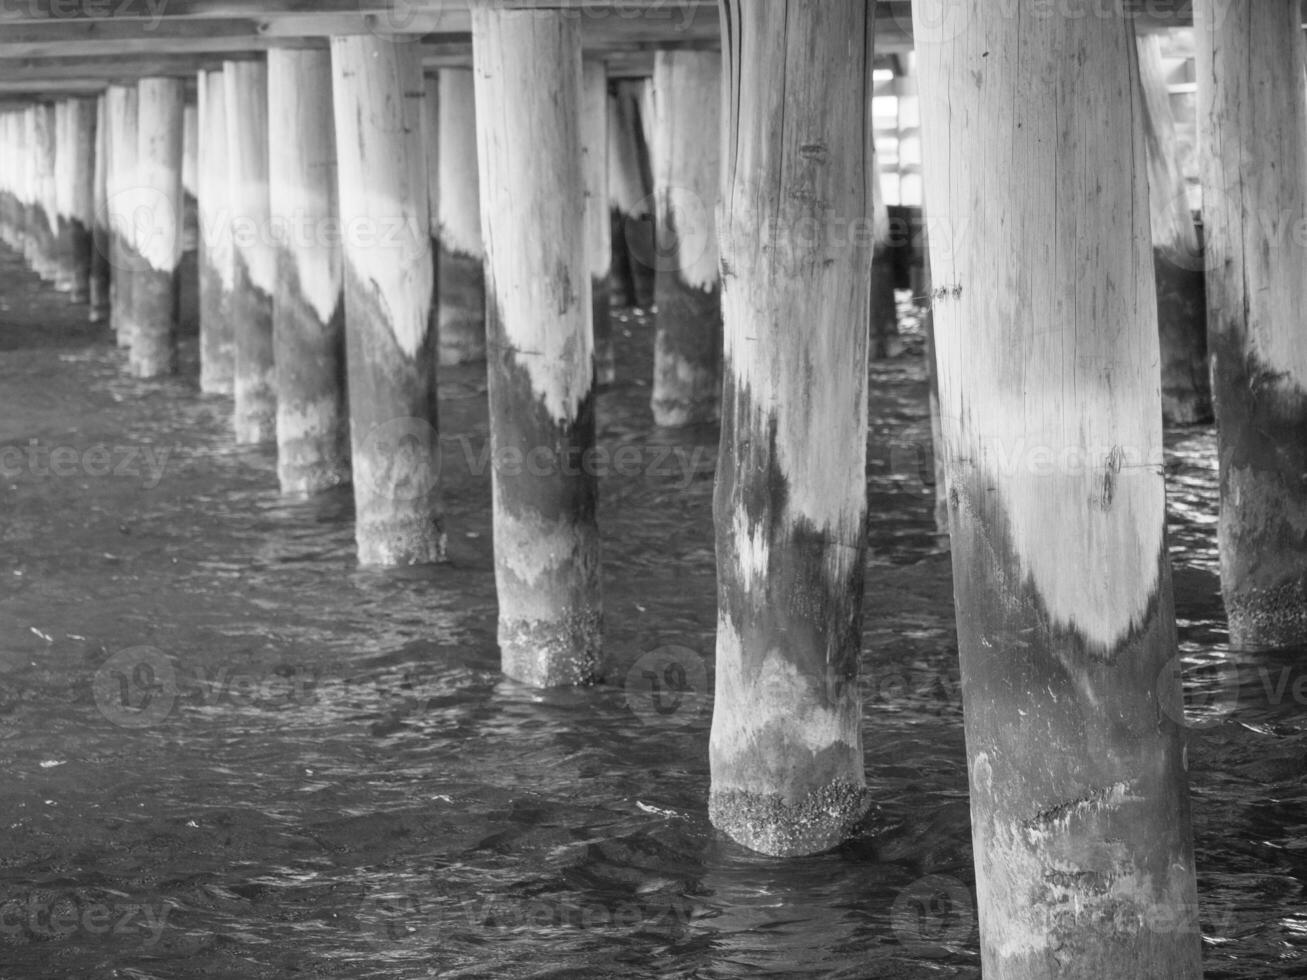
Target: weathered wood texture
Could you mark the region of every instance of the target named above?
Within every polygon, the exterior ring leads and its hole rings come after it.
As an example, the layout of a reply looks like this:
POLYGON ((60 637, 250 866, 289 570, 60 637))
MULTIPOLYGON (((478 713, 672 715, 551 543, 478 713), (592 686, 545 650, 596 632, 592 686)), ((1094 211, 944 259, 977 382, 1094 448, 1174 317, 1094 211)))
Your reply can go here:
POLYGON ((655 260, 656 329, 651 408, 656 425, 683 426, 716 420, 721 402, 722 330, 715 213, 721 180, 721 56, 714 52, 659 51, 655 59, 653 86, 654 114, 652 152, 657 211, 654 225, 658 243, 655 260))
POLYGON ((625 305, 648 308, 654 303, 654 255, 653 214, 655 207, 652 164, 641 118, 642 94, 649 82, 628 79, 614 82, 609 105, 609 165, 610 221, 612 229, 614 287, 625 305))
POLYGON ((93 222, 91 232, 91 250, 88 287, 89 319, 93 322, 103 322, 109 318, 111 267, 109 259, 111 250, 107 197, 108 163, 108 131, 106 95, 95 97, 94 144, 94 162, 92 174, 92 200, 93 222))
POLYGON ((1210 340, 1222 501, 1218 530, 1223 590, 1232 646, 1271 647, 1307 642, 1307 373, 1307 238, 1302 234, 1307 211, 1307 55, 1298 2, 1286 0, 1229 3, 1204 0, 1195 4, 1199 126, 1211 151, 1201 157, 1210 340))
POLYGON ((269 443, 275 440, 276 397, 272 321, 272 300, 276 278, 276 254, 272 240, 269 191, 267 68, 263 61, 228 61, 224 66, 224 98, 227 129, 228 210, 232 224, 233 264, 230 312, 233 324, 233 351, 234 431, 237 443, 269 443))
POLYGON ((362 565, 409 565, 443 561, 446 544, 440 494, 436 388, 434 382, 435 338, 429 328, 434 282, 429 223, 428 172, 421 118, 424 94, 419 54, 412 45, 398 44, 380 37, 341 37, 332 40, 332 65, 341 221, 345 232, 343 256, 349 397, 358 560, 362 565))
POLYGON ((234 323, 232 306, 235 269, 231 184, 228 178, 228 137, 224 71, 200 71, 197 78, 198 108, 197 196, 199 227, 198 257, 200 334, 200 389, 206 393, 230 395, 234 389, 234 323))
POLYGON ((110 228, 110 255, 111 273, 110 322, 120 347, 130 347, 133 328, 132 318, 134 310, 132 292, 140 261, 134 246, 134 223, 133 206, 137 175, 137 138, 138 98, 136 85, 115 85, 106 90, 108 133, 107 209, 110 228))
POLYGON ((1009 16, 986 0, 915 0, 916 15, 928 25, 957 15, 967 27, 946 41, 918 46, 926 201, 932 213, 931 266, 942 429, 948 474, 956 610, 968 757, 983 973, 1008 980, 1121 977, 1192 980, 1200 975, 1200 944, 1186 779, 1174 612, 1166 540, 1158 340, 1144 140, 1136 121, 1140 84, 1133 26, 1119 16, 1009 16))
POLYGON ((585 247, 585 204, 580 127, 581 51, 577 21, 558 11, 516 11, 490 1, 473 9, 478 145, 481 174, 483 236, 487 251, 488 361, 492 457, 501 461, 517 457, 524 465, 498 467, 494 475, 494 539, 500 644, 504 673, 536 687, 584 683, 596 677, 601 650, 602 612, 598 531, 596 523, 597 475, 588 464, 595 439, 593 347, 590 279, 585 247))
POLYGON ((869 243, 851 242, 841 234, 840 221, 866 221, 872 213, 872 134, 867 106, 872 87, 872 23, 862 0, 778 0, 765 6, 745 0, 729 0, 723 5, 727 123, 720 232, 725 353, 721 451, 714 504, 719 598, 716 652, 716 695, 709 750, 712 781, 709 812, 714 824, 748 847, 777 856, 817 852, 838 844, 860 819, 867 804, 861 736, 861 702, 857 685, 865 550, 869 243))
POLYGON ((437 165, 439 195, 435 235, 438 245, 439 360, 445 364, 468 363, 484 359, 486 352, 484 247, 482 242, 479 177, 478 172, 474 77, 471 69, 443 69, 438 73, 439 115, 438 142, 441 150, 437 165))
POLYGON ((277 413, 278 478, 283 494, 308 495, 350 482, 348 417, 341 251, 330 52, 321 50, 275 49, 268 52, 270 218, 275 231, 276 279, 273 296, 273 332, 277 413))
POLYGON ((1140 115, 1147 145, 1154 258, 1157 285, 1163 410, 1165 420, 1179 424, 1193 424, 1210 421, 1212 416, 1210 378, 1207 357, 1204 258, 1188 197, 1187 183, 1180 168, 1178 143, 1162 57, 1161 39, 1155 35, 1138 38, 1143 103, 1140 115))
POLYGON ((596 383, 601 386, 611 383, 615 378, 611 309, 611 273, 612 257, 611 224, 608 202, 608 89, 606 68, 601 60, 583 58, 582 77, 581 131, 585 194, 585 247, 590 276, 596 383))
POLYGON ((136 237, 134 248, 140 262, 132 289, 133 329, 129 361, 131 374, 148 379, 172 374, 177 369, 177 342, 180 290, 178 271, 182 249, 182 175, 184 94, 180 78, 148 78, 138 82, 138 135, 137 176, 131 215, 136 237))

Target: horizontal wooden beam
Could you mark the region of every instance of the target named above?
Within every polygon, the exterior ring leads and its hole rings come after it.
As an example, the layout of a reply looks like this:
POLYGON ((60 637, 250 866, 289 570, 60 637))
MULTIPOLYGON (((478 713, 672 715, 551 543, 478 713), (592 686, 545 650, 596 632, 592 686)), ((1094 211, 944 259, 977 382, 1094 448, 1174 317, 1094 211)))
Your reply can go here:
MULTIPOLYGON (((471 64, 469 0, 26 0, 14 4, 0 1, 0 83, 27 83, 27 90, 39 90, 48 82, 96 84, 158 74, 190 74, 218 59, 257 53, 272 47, 320 44, 326 37, 361 33, 414 34, 422 37, 424 62, 430 68, 471 64)), ((658 47, 716 47, 720 41, 716 0, 515 0, 521 8, 563 6, 579 18, 585 49, 606 59, 612 75, 643 76, 651 72, 653 50, 658 47)), ((912 48, 910 0, 877 0, 877 53, 901 52, 912 48)), ((1126 0, 1139 28, 1153 30, 1191 23, 1191 0, 1126 0)))

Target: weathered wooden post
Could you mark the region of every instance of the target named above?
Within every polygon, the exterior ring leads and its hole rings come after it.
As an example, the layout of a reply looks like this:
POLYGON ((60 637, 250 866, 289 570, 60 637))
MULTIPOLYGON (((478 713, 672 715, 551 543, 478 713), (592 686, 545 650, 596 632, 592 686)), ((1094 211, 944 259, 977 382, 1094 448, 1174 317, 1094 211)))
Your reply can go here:
POLYGON ((67 166, 66 202, 68 250, 70 257, 70 297, 73 302, 84 303, 90 300, 92 256, 92 234, 94 222, 94 184, 96 104, 92 99, 76 98, 68 101, 66 139, 69 146, 70 159, 67 166))
POLYGON ((164 376, 176 371, 179 304, 178 266, 181 255, 183 123, 184 89, 180 78, 143 78, 138 84, 137 190, 131 214, 135 230, 135 251, 141 262, 132 288, 133 322, 129 364, 132 375, 144 378, 164 376))
POLYGON ((727 124, 720 228, 725 355, 721 450, 714 502, 718 579, 716 696, 709 748, 712 780, 709 811, 712 823, 749 848, 775 855, 811 854, 838 845, 865 812, 866 800, 857 680, 865 551, 867 406, 868 280, 872 256, 871 244, 847 237, 845 223, 869 221, 873 205, 870 178, 873 7, 859 0, 725 0, 722 6, 727 124))
POLYGON ((224 99, 228 138, 228 199, 232 224, 233 270, 230 310, 233 326, 234 435, 238 443, 274 442, 276 410, 274 357, 272 333, 272 300, 276 278, 276 258, 270 222, 268 132, 267 67, 264 61, 225 61, 224 66, 224 99))
MULTIPOLYGON (((648 85, 647 80, 622 80, 614 82, 609 104, 609 181, 614 285, 623 291, 625 303, 646 308, 653 304, 653 171, 640 113, 642 94, 648 85)), ((601 366, 606 362, 608 355, 600 350, 599 359, 601 366)), ((600 383, 611 383, 612 379, 601 376, 600 383)))
POLYGON ((657 210, 655 272, 656 327, 651 409, 658 426, 685 426, 717 419, 721 400, 722 329, 715 217, 721 177, 721 57, 717 52, 672 50, 655 53, 653 92, 655 106, 652 151, 657 210))
POLYGON ((439 170, 440 150, 440 84, 438 74, 424 74, 421 119, 421 128, 426 162, 428 222, 434 288, 432 294, 428 331, 436 339, 437 355, 430 367, 433 372, 433 386, 439 388, 438 373, 440 336, 439 332, 440 302, 439 290, 440 278, 439 208, 440 202, 439 170))
POLYGON ((338 201, 330 52, 325 49, 273 49, 268 52, 269 131, 271 220, 277 231, 277 268, 273 307, 277 410, 278 474, 283 494, 310 494, 350 482, 343 295, 338 201))
POLYGON ((1197 424, 1211 419, 1211 390, 1207 359, 1204 260, 1177 155, 1178 145, 1162 59, 1160 37, 1153 35, 1138 38, 1142 88, 1141 124, 1144 128, 1147 149, 1155 272, 1157 281, 1163 418, 1178 424, 1197 424))
POLYGON ((232 395, 234 384, 234 324, 232 306, 235 261, 230 183, 228 179, 227 148, 228 144, 224 70, 199 71, 197 79, 198 129, 197 175, 199 234, 200 384, 201 392, 232 395))
POLYGON ((481 232, 480 194, 477 156, 474 78, 471 69, 449 68, 438 71, 439 108, 438 137, 440 152, 436 164, 439 192, 436 237, 438 244, 438 344, 440 364, 456 364, 483 360, 486 353, 484 249, 481 232))
POLYGON ((1158 340, 1144 140, 1136 124, 1140 79, 1132 23, 1120 13, 1091 15, 1056 9, 1014 18, 986 0, 915 0, 926 199, 932 218, 931 267, 942 429, 948 472, 956 612, 963 692, 983 974, 1008 980, 1123 977, 1190 979, 1202 975, 1178 677, 1168 666, 1177 651, 1165 518, 1158 340), (955 37, 922 42, 940 23, 959 25, 955 37))
POLYGON ((20 166, 18 141, 14 129, 14 120, 18 114, 13 111, 0 112, 0 239, 12 247, 15 240, 18 221, 17 189, 20 166))
POLYGON ((1307 642, 1307 363, 1307 331, 1302 322, 1307 303, 1307 240, 1302 233, 1307 212, 1307 97, 1302 84, 1307 65, 1299 6, 1290 0, 1231 3, 1202 0, 1194 5, 1200 127, 1211 150, 1202 157, 1209 342, 1218 433, 1221 503, 1218 531, 1223 590, 1232 646, 1243 648, 1277 647, 1307 642))
POLYGON ((586 683, 596 676, 602 647, 602 608, 598 533, 596 524, 597 476, 590 464, 595 437, 592 314, 585 244, 585 204, 580 135, 581 51, 578 21, 559 10, 514 10, 495 0, 474 4, 472 18, 484 242, 487 248, 488 366, 492 458, 503 463, 494 472, 494 542, 502 667, 509 677, 538 687, 586 683))
POLYGON ((92 210, 91 247, 88 292, 90 322, 98 323, 107 320, 109 315, 111 282, 110 256, 111 252, 108 207, 108 146, 107 95, 101 94, 95 101, 94 132, 94 163, 92 173, 92 210))
POLYGON ((57 229, 55 168, 56 160, 56 114, 54 104, 39 103, 32 107, 32 134, 34 190, 33 220, 30 229, 31 246, 29 264, 42 279, 53 282, 59 269, 55 258, 57 229))
POLYGON ((108 150, 107 205, 110 228, 111 299, 110 322, 116 334, 118 347, 128 348, 132 344, 134 305, 132 296, 139 260, 135 250, 135 215, 133 211, 136 197, 137 165, 138 94, 136 85, 111 85, 107 91, 108 150))
POLYGON ((344 232, 343 265, 356 536, 359 561, 365 565, 406 565, 442 561, 446 553, 440 493, 436 394, 431 367, 436 351, 429 325, 433 286, 426 158, 421 121, 424 96, 419 47, 374 36, 332 38, 332 78, 341 221, 344 232))
POLYGON ((874 160, 871 176, 874 202, 872 229, 857 229, 852 233, 871 233, 874 237, 875 248, 871 277, 871 327, 870 356, 875 359, 884 359, 901 353, 901 342, 898 336, 897 310, 895 289, 896 263, 891 260, 891 245, 907 248, 906 243, 891 242, 889 217, 883 191, 878 155, 874 160))
POLYGON ((600 59, 585 58, 582 67, 581 136, 585 194, 585 228, 587 264, 590 272, 596 385, 611 384, 615 376, 611 308, 611 282, 612 248, 608 185, 609 170, 608 151, 608 90, 606 66, 600 59))
POLYGON ((52 282, 56 291, 68 293, 72 291, 72 278, 73 254, 69 216, 73 187, 71 167, 73 155, 72 132, 69 126, 69 99, 60 99, 53 104, 54 120, 53 194, 54 206, 51 216, 54 227, 51 261, 52 282))

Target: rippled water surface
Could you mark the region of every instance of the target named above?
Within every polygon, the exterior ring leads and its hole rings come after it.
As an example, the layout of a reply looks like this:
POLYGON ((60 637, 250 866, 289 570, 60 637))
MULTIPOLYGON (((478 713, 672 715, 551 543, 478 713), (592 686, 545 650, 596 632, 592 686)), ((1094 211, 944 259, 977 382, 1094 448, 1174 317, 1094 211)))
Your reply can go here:
MULTIPOLYGON (((18 977, 978 977, 979 969, 949 559, 930 522, 931 491, 901 464, 928 435, 919 347, 873 368, 870 555, 863 659, 867 780, 877 804, 856 839, 826 856, 782 861, 752 855, 717 835, 706 822, 708 703, 690 698, 666 716, 627 699, 623 681, 644 653, 672 645, 703 661, 711 684, 715 597, 710 509, 716 430, 654 431, 647 408, 651 342, 647 318, 623 314, 617 387, 600 398, 601 445, 641 447, 646 473, 606 475, 601 488, 610 683, 590 690, 540 693, 502 679, 497 670, 488 473, 475 465, 487 435, 483 372, 469 367, 441 375, 449 565, 384 573, 355 567, 348 493, 297 503, 278 498, 272 453, 231 444, 228 401, 197 394, 192 339, 180 381, 149 385, 124 378, 121 355, 60 298, 40 290, 7 253, 0 266, 0 447, 9 447, 0 506, 0 672, 0 975, 18 977), (50 475, 49 450, 75 449, 71 476, 50 475)), ((1214 436, 1199 428, 1170 434, 1171 533, 1181 640, 1196 726, 1189 752, 1208 978, 1307 977, 1307 756, 1304 650, 1230 659, 1216 582, 1214 436)))

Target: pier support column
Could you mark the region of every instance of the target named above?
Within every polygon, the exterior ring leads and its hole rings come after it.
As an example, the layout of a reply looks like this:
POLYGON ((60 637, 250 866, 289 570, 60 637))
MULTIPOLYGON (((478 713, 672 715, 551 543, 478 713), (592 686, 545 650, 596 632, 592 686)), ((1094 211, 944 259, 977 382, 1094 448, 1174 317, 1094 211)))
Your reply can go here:
POLYGON ((585 194, 585 227, 587 264, 590 272, 596 384, 600 386, 611 384, 615 378, 611 307, 611 284, 612 248, 608 185, 608 90, 606 65, 599 59, 583 59, 582 78, 581 131, 585 194))
POLYGON ((111 252, 107 194, 108 166, 108 126, 106 105, 107 97, 102 93, 95 101, 94 132, 94 162, 92 172, 92 210, 91 247, 88 288, 89 318, 92 323, 104 322, 109 316, 111 279, 110 251, 111 252))
POLYGON ((235 261, 227 157, 227 123, 224 70, 199 71, 197 80, 198 128, 197 176, 199 235, 198 259, 200 332, 200 388, 203 393, 231 395, 234 387, 234 324, 232 306, 235 261))
POLYGON ((653 86, 655 108, 653 150, 655 192, 657 200, 655 277, 656 327, 651 407, 656 425, 675 427, 712 421, 718 417, 721 397, 722 326, 715 213, 720 185, 721 54, 705 51, 658 51, 655 55, 653 86))
POLYGON ((17 195, 20 167, 19 144, 15 131, 15 120, 18 116, 17 112, 11 110, 0 112, 0 239, 12 247, 17 237, 19 219, 18 214, 17 195))
POLYGON ((440 300, 439 220, 440 188, 439 184, 440 136, 440 98, 438 73, 424 73, 421 119, 427 179, 428 226, 433 277, 432 303, 429 312, 428 333, 436 340, 436 356, 430 366, 433 376, 432 384, 439 390, 438 372, 440 336, 439 332, 440 300))
POLYGON ((1178 146, 1161 53, 1161 38, 1155 34, 1138 38, 1143 104, 1141 116, 1147 146, 1154 259, 1157 283, 1163 418, 1172 423, 1190 425, 1210 421, 1212 415, 1210 377, 1207 360, 1204 260, 1177 155, 1178 146))
POLYGON ((461 68, 451 68, 438 71, 439 112, 438 129, 439 158, 436 162, 439 189, 437 241, 438 295, 438 348, 440 364, 459 364, 482 360, 486 357, 485 290, 485 252, 482 240, 476 128, 475 95, 473 71, 461 68))
POLYGON ((131 212, 136 232, 136 250, 141 262, 132 288, 133 324, 129 366, 132 374, 143 379, 164 376, 176 372, 179 299, 178 268, 181 256, 183 119, 184 93, 182 81, 177 78, 145 78, 138 83, 138 138, 136 202, 131 212))
POLYGON ((132 294, 140 261, 135 249, 137 166, 138 94, 136 85, 111 85, 106 92, 109 146, 107 185, 107 207, 110 226, 111 302, 110 321, 120 348, 129 348, 132 342, 134 306, 132 294))
POLYGON ((68 241, 70 298, 75 303, 89 302, 92 259, 92 236, 94 220, 94 186, 96 103, 93 99, 75 98, 67 103, 67 139, 70 157, 67 168, 67 237, 68 241))
POLYGON ((444 560, 445 536, 440 498, 436 392, 433 380, 436 341, 429 328, 434 281, 430 245, 427 162, 421 122, 424 96, 419 47, 376 36, 332 38, 332 73, 341 221, 344 231, 343 265, 356 536, 359 562, 364 565, 410 565, 444 560))
POLYGON ((53 282, 57 277, 57 205, 55 172, 56 162, 56 108, 54 104, 38 104, 32 107, 33 195, 34 205, 30 233, 31 244, 29 262, 33 270, 44 280, 53 282))
POLYGON ((580 132, 581 52, 578 20, 559 10, 511 10, 496 1, 473 6, 472 18, 484 238, 487 246, 488 364, 492 455, 498 460, 521 458, 523 466, 501 466, 494 474, 494 542, 502 667, 509 677, 538 687, 588 683, 597 674, 602 642, 602 610, 598 530, 596 525, 597 477, 590 463, 595 438, 592 313, 585 239, 585 203, 580 132))
POLYGON ((611 238, 613 246, 612 274, 625 304, 646 309, 653 304, 653 174, 649 151, 641 119, 642 94, 649 80, 624 80, 614 83, 609 105, 608 139, 611 238))
POLYGON ((283 494, 311 494, 349 482, 344 312, 340 237, 325 232, 339 226, 330 52, 325 50, 275 49, 268 51, 269 130, 271 219, 279 231, 273 318, 276 376, 278 475, 283 494))
POLYGON ((1263 648, 1307 643, 1307 368, 1307 274, 1307 245, 1300 231, 1307 212, 1307 100, 1302 82, 1307 63, 1297 4, 1288 0, 1262 0, 1232 5, 1205 0, 1194 5, 1200 127, 1212 152, 1202 157, 1209 341, 1218 432, 1221 502, 1218 530, 1223 592, 1233 647, 1263 648))
POLYGON ((69 111, 71 99, 54 102, 54 198, 55 206, 53 211, 54 231, 52 262, 53 285, 57 292, 71 293, 73 278, 73 250, 71 236, 70 212, 73 186, 71 168, 73 160, 69 111))
POLYGON ((228 61, 224 63, 224 101, 227 127, 228 199, 233 241, 233 267, 230 313, 233 324, 234 435, 238 443, 257 444, 276 440, 275 373, 272 328, 272 300, 276 279, 276 253, 272 239, 269 192, 267 69, 264 61, 228 61))
POLYGON ((858 0, 771 0, 765 7, 750 0, 726 0, 723 15, 728 120, 721 219, 725 360, 721 450, 714 501, 718 583, 716 696, 709 748, 712 784, 708 811, 714 825, 751 849, 774 855, 799 855, 830 849, 845 838, 866 810, 858 673, 865 550, 869 243, 850 239, 842 221, 867 222, 873 207, 870 178, 873 7, 858 0))
POLYGON ((930 236, 933 309, 943 436, 949 480, 951 535, 983 974, 1005 980, 1124 977, 1194 980, 1202 975, 1179 682, 1171 668, 1177 645, 1166 533, 1158 338, 1144 139, 1136 123, 1140 84, 1133 25, 1127 18, 1058 12, 1012 18, 986 0, 913 0, 919 37, 946 19, 967 26, 948 41, 918 46, 926 200, 934 225, 967 233, 930 236))

